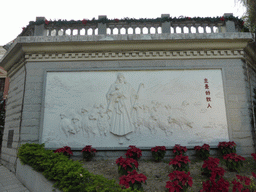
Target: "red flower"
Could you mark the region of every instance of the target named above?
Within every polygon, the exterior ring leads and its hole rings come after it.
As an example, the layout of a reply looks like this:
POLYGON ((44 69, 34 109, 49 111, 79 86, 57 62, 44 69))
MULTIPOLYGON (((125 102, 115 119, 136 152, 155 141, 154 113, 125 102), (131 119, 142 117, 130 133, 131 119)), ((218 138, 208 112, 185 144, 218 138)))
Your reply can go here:
POLYGON ((248 177, 244 176, 236 175, 237 179, 241 181, 242 183, 244 180, 245 184, 245 185, 249 186, 251 182, 251 179, 248 177))
POLYGON ((225 19, 223 15, 220 19, 221 21, 225 21, 225 19))
POLYGON ((256 175, 253 171, 252 174, 252 175, 256 180, 256 175))
POLYGON ((210 157, 206 160, 205 160, 203 165, 202 168, 209 168, 207 169, 212 170, 214 168, 218 167, 219 163, 220 160, 217 158, 210 157))
POLYGON ((184 154, 187 150, 188 149, 184 146, 181 146, 177 144, 176 144, 173 149, 173 153, 176 155, 184 154))
POLYGON ((86 25, 87 24, 87 20, 83 19, 82 22, 82 24, 86 25))
POLYGON ((254 159, 256 162, 256 153, 252 153, 251 155, 254 159))
POLYGON ((54 153, 61 153, 66 154, 64 153, 71 155, 73 155, 73 153, 70 147, 66 146, 62 148, 60 148, 54 151, 54 153))
POLYGON ((147 177, 143 174, 138 174, 136 170, 131 171, 133 172, 129 172, 129 170, 127 175, 124 175, 119 178, 120 182, 119 183, 120 185, 124 185, 127 188, 134 186, 132 185, 136 183, 141 183, 143 182, 144 184, 147 179, 147 177))
POLYGON ((83 152, 96 153, 97 152, 96 149, 91 147, 91 145, 87 145, 82 149, 82 153, 83 152))
POLYGON ((236 162, 239 161, 244 161, 245 159, 245 158, 241 156, 236 154, 237 153, 231 153, 226 155, 225 156, 224 154, 223 159, 228 160, 232 160, 236 162))
POLYGON ((26 30, 25 29, 25 27, 22 27, 22 31, 26 30))
POLYGON ((48 25, 49 23, 49 22, 46 18, 45 20, 45 24, 48 25))
POLYGON ((178 181, 172 181, 174 182, 167 181, 166 184, 165 188, 169 189, 169 192, 178 192, 182 191, 183 188, 179 185, 178 181))
POLYGON ((166 147, 164 146, 157 146, 153 148, 151 148, 152 153, 153 152, 158 152, 158 150, 165 151, 166 151, 166 147))
POLYGON ((126 171, 128 165, 130 168, 133 168, 133 164, 137 169, 138 167, 138 163, 135 159, 129 158, 124 159, 122 156, 116 160, 116 164, 122 166, 126 171))
POLYGON ((130 147, 129 145, 130 149, 128 149, 126 155, 125 153, 126 157, 128 157, 133 158, 137 160, 142 156, 142 151, 138 148, 136 146, 130 145, 130 147))
POLYGON ((191 187, 193 183, 192 178, 191 176, 190 178, 190 172, 186 173, 184 172, 186 171, 174 171, 167 176, 169 177, 171 181, 175 181, 176 180, 180 183, 181 183, 182 186, 187 185, 191 187))
POLYGON ((169 159, 171 160, 169 164, 170 165, 178 165, 178 167, 182 167, 181 166, 182 163, 186 164, 191 161, 189 160, 188 156, 183 156, 182 154, 180 155, 175 156, 175 158, 173 159, 169 159))
POLYGON ((114 19, 115 22, 119 22, 119 19, 114 19))
POLYGON ((232 182, 233 186, 232 192, 236 192, 236 190, 241 191, 243 189, 243 185, 239 182, 234 179, 232 182))

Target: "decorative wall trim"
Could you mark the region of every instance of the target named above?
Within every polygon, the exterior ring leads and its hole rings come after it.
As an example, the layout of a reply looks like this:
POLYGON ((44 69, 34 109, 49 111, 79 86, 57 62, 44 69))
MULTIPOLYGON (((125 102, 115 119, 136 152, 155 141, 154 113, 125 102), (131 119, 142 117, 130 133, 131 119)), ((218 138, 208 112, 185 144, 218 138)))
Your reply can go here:
POLYGON ((219 59, 244 58, 244 50, 196 50, 198 51, 192 50, 187 51, 135 51, 113 52, 98 52, 76 53, 51 53, 29 54, 25 54, 25 59, 28 61, 67 61, 72 61, 103 60, 140 60, 163 59, 210 59, 214 58, 215 59, 219 59))

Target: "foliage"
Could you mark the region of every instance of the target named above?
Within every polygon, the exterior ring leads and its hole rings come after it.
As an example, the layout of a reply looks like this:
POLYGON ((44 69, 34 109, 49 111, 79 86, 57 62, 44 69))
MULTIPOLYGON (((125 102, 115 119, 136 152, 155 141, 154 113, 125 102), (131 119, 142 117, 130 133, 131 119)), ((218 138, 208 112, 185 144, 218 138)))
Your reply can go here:
POLYGON ((108 192, 131 191, 131 189, 124 189, 113 180, 109 180, 100 175, 94 175, 89 172, 82 167, 81 163, 76 161, 70 160, 62 153, 54 153, 53 151, 44 149, 44 144, 25 144, 20 147, 18 152, 18 156, 23 164, 27 164, 34 168, 34 169, 38 171, 42 171, 46 178, 55 181, 54 187, 55 185, 64 192, 90 192, 101 191, 108 192))
MULTIPOLYGON (((256 190, 256 189, 255 185, 252 180, 249 177, 237 175, 236 176, 238 180, 238 181, 235 179, 232 181, 233 187, 232 191, 234 192, 239 191, 244 191, 242 192, 249 191, 247 192, 254 191, 256 190)), ((254 174, 253 172, 252 174, 254 174)))
POLYGON ((220 161, 218 158, 209 157, 207 160, 205 160, 202 166, 202 174, 208 177, 210 177, 212 174, 212 172, 215 172, 215 174, 219 175, 223 173, 224 174, 223 170, 220 167, 220 170, 218 166, 220 161))
POLYGON ((256 1, 254 0, 237 0, 240 2, 246 7, 246 13, 244 17, 243 17, 245 21, 246 25, 248 25, 248 28, 249 26, 251 32, 255 32, 256 28, 256 1))
POLYGON ((229 186, 230 186, 229 182, 222 178, 222 177, 218 180, 214 180, 216 179, 211 178, 205 182, 203 182, 203 189, 199 191, 202 192, 228 192, 229 190, 229 186))
POLYGON ((182 154, 180 155, 175 156, 175 158, 173 159, 169 159, 171 160, 169 164, 170 165, 172 165, 174 169, 180 171, 184 171, 188 172, 189 170, 189 164, 188 164, 190 161, 188 157, 189 156, 183 156, 182 154))
POLYGON ((70 157, 72 154, 73 156, 73 153, 70 147, 69 146, 65 146, 62 148, 60 148, 54 151, 54 153, 63 153, 65 156, 70 157))
POLYGON ((251 155, 254 159, 256 162, 256 153, 252 153, 251 155))
POLYGON ((83 159, 86 159, 84 160, 89 161, 95 156, 96 150, 94 147, 93 149, 91 145, 87 145, 82 149, 83 159))
POLYGON ((202 160, 206 160, 210 155, 210 146, 208 144, 204 144, 201 148, 201 146, 195 146, 194 149, 196 152, 197 156, 199 156, 202 160))
POLYGON ((124 175, 119 178, 120 180, 119 184, 125 186, 127 188, 131 187, 132 190, 137 189, 135 190, 143 191, 143 189, 142 182, 146 184, 147 177, 143 174, 138 174, 136 170, 131 171, 133 172, 128 172, 128 174, 126 175, 124 175))
POLYGON ((166 188, 169 189, 169 192, 173 192, 182 190, 182 191, 186 192, 189 186, 192 187, 193 181, 192 182, 192 177, 190 176, 190 172, 186 173, 184 172, 186 171, 173 171, 173 172, 168 175, 168 176, 171 181, 167 181, 166 184, 166 188))
POLYGON ((227 160, 226 161, 226 164, 227 168, 231 171, 235 171, 239 172, 240 167, 244 166, 243 165, 243 161, 245 161, 245 158, 241 156, 236 154, 237 153, 230 153, 232 154, 228 154, 224 156, 223 155, 223 159, 227 160))
POLYGON ((218 148, 220 151, 222 155, 224 155, 232 153, 236 153, 236 145, 234 141, 230 141, 228 142, 219 142, 218 147, 218 148))
POLYGON ((138 163, 135 159, 129 158, 124 159, 122 156, 120 157, 116 160, 116 164, 118 165, 118 173, 122 175, 127 175, 128 173, 129 172, 130 172, 136 169, 138 170, 138 163))
POLYGON ((126 155, 125 153, 126 157, 136 159, 134 160, 139 160, 142 155, 142 151, 138 148, 136 146, 130 145, 130 147, 129 145, 130 149, 128 149, 126 155))
POLYGON ((162 160, 164 157, 166 153, 166 147, 164 146, 157 146, 153 148, 151 148, 152 155, 155 161, 157 161, 157 162, 162 160))
POLYGON ((181 146, 177 144, 176 144, 173 149, 173 152, 175 156, 178 155, 182 155, 180 154, 184 155, 187 150, 188 149, 184 146, 181 146))

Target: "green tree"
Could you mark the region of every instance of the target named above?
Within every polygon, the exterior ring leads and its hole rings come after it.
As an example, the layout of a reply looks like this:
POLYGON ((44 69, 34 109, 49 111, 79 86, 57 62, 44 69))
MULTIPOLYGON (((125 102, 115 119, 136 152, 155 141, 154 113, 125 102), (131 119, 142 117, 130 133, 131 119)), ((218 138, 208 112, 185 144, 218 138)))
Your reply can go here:
POLYGON ((255 33, 256 31, 256 0, 238 0, 238 2, 242 3, 245 7, 246 8, 246 12, 244 17, 243 19, 245 20, 245 24, 249 27, 250 31, 255 33))

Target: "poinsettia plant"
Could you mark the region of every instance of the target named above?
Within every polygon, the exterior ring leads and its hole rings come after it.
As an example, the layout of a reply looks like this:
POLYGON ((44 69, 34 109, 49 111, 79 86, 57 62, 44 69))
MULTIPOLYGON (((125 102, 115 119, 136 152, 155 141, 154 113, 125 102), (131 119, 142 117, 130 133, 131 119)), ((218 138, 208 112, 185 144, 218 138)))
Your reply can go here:
POLYGON ((190 160, 189 160, 188 156, 184 156, 181 154, 176 156, 172 159, 169 160, 171 160, 169 164, 170 165, 172 165, 174 169, 180 171, 184 171, 188 172, 189 170, 189 164, 190 160))
POLYGON ((187 150, 188 149, 184 146, 183 146, 176 144, 173 149, 173 150, 174 155, 180 155, 180 154, 184 155, 187 150))
POLYGON ((60 148, 54 151, 54 153, 62 153, 66 156, 70 158, 71 155, 73 155, 73 153, 70 147, 69 146, 65 146, 62 148, 60 148))
POLYGON ((166 182, 166 188, 169 189, 169 192, 180 191, 187 191, 187 190, 189 186, 192 187, 193 181, 191 175, 190 177, 190 172, 186 173, 184 172, 186 171, 173 171, 173 172, 168 175, 168 176, 170 180, 166 182))
POLYGON ((130 147, 129 145, 130 149, 128 149, 126 155, 125 153, 126 157, 136 159, 134 160, 139 160, 142 155, 142 151, 138 148, 136 146, 130 145, 130 147))
MULTIPOLYGON (((211 176, 213 171, 217 168, 218 168, 218 167, 220 160, 217 158, 210 157, 206 160, 205 160, 202 166, 202 174, 208 176, 206 177, 210 177, 211 176)), ((221 170, 218 171, 221 172, 221 170)))
POLYGON ((82 150, 83 157, 86 161, 90 161, 95 155, 96 151, 97 152, 95 148, 91 148, 93 147, 90 145, 86 145, 82 150))
POLYGON ((224 159, 226 160, 226 164, 227 168, 231 171, 235 171, 239 172, 241 166, 242 168, 243 166, 243 161, 245 161, 245 158, 241 156, 236 154, 237 153, 232 153, 230 154, 224 155, 223 158, 224 159))
POLYGON ((126 158, 126 159, 121 156, 122 157, 119 157, 116 161, 116 163, 118 167, 118 173, 122 175, 127 175, 129 170, 129 172, 130 172, 134 170, 138 170, 138 162, 134 159, 130 158, 126 158))
POLYGON ((136 190, 143 191, 143 188, 142 183, 145 183, 146 184, 147 177, 143 174, 138 174, 136 170, 131 171, 133 172, 129 172, 129 170, 127 175, 124 175, 119 178, 120 181, 119 184, 124 186, 125 188, 129 188, 129 186, 132 190, 136 190))
POLYGON ((256 162, 256 153, 252 153, 251 155, 254 159, 256 162))
POLYGON ((203 189, 199 191, 202 192, 228 192, 229 190, 229 186, 230 186, 229 182, 222 177, 218 180, 214 179, 211 178, 211 179, 204 182, 203 180, 203 189))
POLYGON ((232 191, 234 192, 239 191, 249 191, 247 192, 255 191, 255 189, 256 189, 254 184, 252 184, 252 181, 249 177, 245 176, 236 175, 237 179, 237 180, 235 179, 232 181, 233 187, 232 191))
POLYGON ((218 148, 222 155, 224 155, 232 153, 236 153, 236 143, 234 141, 231 141, 227 142, 219 142, 218 147, 218 148))
POLYGON ((158 146, 151 148, 152 155, 155 161, 159 162, 160 161, 163 159, 166 153, 166 147, 164 146, 158 146))
POLYGON ((210 156, 210 146, 207 144, 202 145, 204 146, 195 146, 194 149, 196 152, 197 156, 202 159, 205 160, 210 156))

